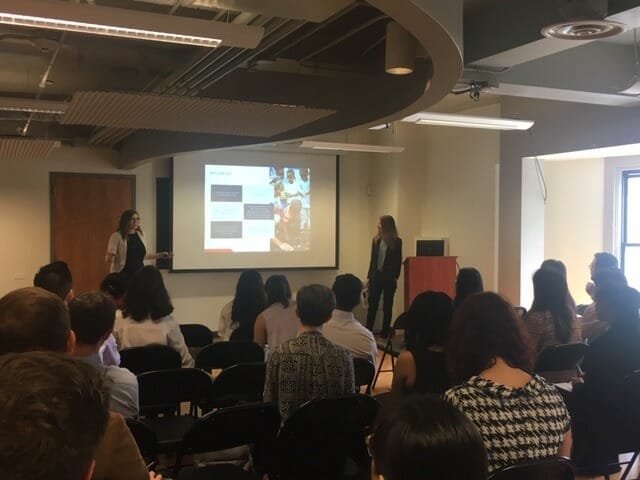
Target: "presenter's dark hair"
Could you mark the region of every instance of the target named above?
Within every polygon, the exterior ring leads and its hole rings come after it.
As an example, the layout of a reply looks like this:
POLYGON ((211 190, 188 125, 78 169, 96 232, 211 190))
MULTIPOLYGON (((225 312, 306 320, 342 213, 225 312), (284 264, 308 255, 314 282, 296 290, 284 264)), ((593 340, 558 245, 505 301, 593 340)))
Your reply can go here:
POLYGON ((308 326, 315 327, 319 327, 329 320, 336 305, 334 293, 325 285, 313 284, 302 287, 298 292, 296 298, 298 315, 302 324, 308 326))
POLYGON ((0 432, 0 477, 15 480, 41 480, 58 479, 81 480, 88 471, 99 443, 103 436, 108 422, 109 393, 104 375, 98 375, 94 367, 83 361, 64 354, 49 352, 28 352, 2 355, 0 359, 0 415, 3 423, 0 432))
POLYGON ((42 288, 55 294, 63 300, 66 300, 67 296, 72 288, 72 275, 67 263, 63 261, 58 261, 42 266, 36 274, 33 282, 34 286, 42 288))
POLYGON ((489 292, 470 295, 455 312, 448 348, 449 365, 454 382, 461 383, 493 366, 499 356, 510 366, 528 372, 532 371, 533 356, 529 345, 528 336, 523 320, 516 313, 512 305, 498 294, 489 292))
POLYGON ((363 285, 361 280, 353 274, 343 274, 336 277, 332 287, 332 290, 336 299, 336 308, 345 311, 352 311, 356 306, 360 304, 363 285))
POLYGON ((556 339, 561 343, 568 343, 570 339, 572 326, 574 317, 571 307, 571 301, 566 278, 556 270, 541 268, 534 273, 533 278, 534 299, 529 312, 550 312, 553 321, 556 339))
POLYGON ((129 283, 127 291, 124 298, 124 315, 138 321, 143 321, 150 317, 153 320, 158 320, 172 313, 174 309, 164 283, 161 273, 153 266, 145 266, 134 274, 129 283))
POLYGON ((401 403, 394 408, 392 413, 384 417, 382 421, 370 439, 369 445, 376 473, 383 475, 386 480, 439 480, 445 478, 451 480, 485 480, 488 475, 488 464, 486 452, 481 434, 469 419, 455 407, 434 395, 411 395, 402 397, 401 403))
POLYGON ((231 317, 236 329, 241 329, 247 334, 253 335, 253 329, 257 316, 263 311, 266 306, 266 296, 263 281, 259 272, 255 270, 246 270, 241 273, 236 286, 235 295, 233 300, 231 317))
POLYGON ((551 270, 556 272, 562 275, 566 281, 567 275, 567 270, 565 265, 562 261, 554 259, 545 259, 540 266, 540 269, 551 270))
POLYGON ((453 307, 452 301, 448 295, 442 292, 427 291, 416 296, 412 302, 408 311, 407 345, 421 349, 425 349, 431 346, 443 346, 447 344, 452 321, 453 307))
POLYGON ((38 287, 25 287, 8 293, 0 299, 0 355, 10 352, 20 352, 34 350, 42 350, 63 352, 67 350, 70 328, 69 313, 64 303, 57 295, 38 287))
POLYGON ((456 294, 454 300, 454 306, 457 307, 470 295, 474 293, 479 293, 484 291, 483 280, 480 272, 476 268, 470 267, 466 267, 460 269, 456 278, 456 286, 455 284, 456 294))
POLYGON ((112 330, 114 325, 116 308, 112 298, 102 292, 88 292, 75 297, 68 305, 71 324, 71 327, 75 334, 78 343, 84 345, 92 346, 96 345, 112 330))
POLYGON ((268 307, 274 304, 279 303, 286 308, 290 305, 292 295, 291 288, 285 275, 273 275, 268 277, 265 283, 264 287, 266 294, 267 301, 265 306, 268 307))
MULTIPOLYGON (((127 239, 129 228, 129 223, 134 215, 140 215, 137 211, 133 209, 130 209, 123 211, 120 217, 118 229, 124 241, 127 239)), ((142 232, 142 228, 138 227, 138 231, 142 232)))

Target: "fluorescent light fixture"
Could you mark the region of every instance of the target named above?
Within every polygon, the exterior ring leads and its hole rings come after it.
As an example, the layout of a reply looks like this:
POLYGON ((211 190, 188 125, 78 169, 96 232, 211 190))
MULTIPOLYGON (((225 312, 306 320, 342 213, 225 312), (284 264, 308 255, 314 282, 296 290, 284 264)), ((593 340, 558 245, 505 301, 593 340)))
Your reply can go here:
POLYGON ((403 152, 405 148, 400 146, 391 146, 367 144, 344 143, 306 140, 300 144, 300 147, 322 150, 343 151, 379 153, 398 153, 403 152))
POLYGON ((38 100, 23 98, 18 98, 0 97, 0 111, 9 111, 58 115, 61 115, 65 113, 69 104, 66 102, 58 101, 38 100))
POLYGON ((185 17, 171 16, 140 11, 66 2, 55 0, 0 0, 0 24, 16 25, 20 26, 106 36, 215 48, 222 44, 242 48, 256 48, 265 31, 260 27, 232 24, 185 17))
POLYGON ((527 130, 534 125, 534 121, 510 119, 504 118, 474 116, 425 112, 419 112, 419 113, 403 118, 402 121, 412 123, 445 126, 501 130, 527 130))
POLYGON ((629 144, 616 146, 596 148, 570 152, 566 152, 554 154, 543 155, 537 156, 538 159, 547 161, 564 160, 573 160, 599 158, 604 158, 630 156, 640 155, 640 143, 633 144, 629 144))
POLYGON ((376 126, 369 127, 369 130, 381 130, 386 129, 390 127, 390 125, 389 123, 385 123, 385 124, 376 125, 376 126))

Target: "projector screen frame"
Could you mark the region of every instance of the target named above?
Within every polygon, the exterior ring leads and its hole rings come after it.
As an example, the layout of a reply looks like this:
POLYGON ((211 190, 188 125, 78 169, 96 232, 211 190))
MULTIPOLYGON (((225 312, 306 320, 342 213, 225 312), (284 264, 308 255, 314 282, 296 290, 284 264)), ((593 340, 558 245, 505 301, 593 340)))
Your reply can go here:
MULTIPOLYGON (((173 259, 167 272, 174 274, 191 273, 240 272, 251 269, 258 270, 262 272, 277 271, 314 271, 339 270, 340 221, 340 155, 335 155, 335 202, 336 206, 335 211, 335 256, 333 265, 325 266, 278 267, 241 267, 231 268, 173 269, 173 259)), ((170 199, 171 211, 167 213, 170 215, 170 224, 173 225, 174 197, 174 159, 172 156, 169 163, 170 171, 170 199)), ((173 228, 172 226, 170 244, 173 249, 173 228)), ((156 215, 160 215, 160 212, 156 211, 156 215)))

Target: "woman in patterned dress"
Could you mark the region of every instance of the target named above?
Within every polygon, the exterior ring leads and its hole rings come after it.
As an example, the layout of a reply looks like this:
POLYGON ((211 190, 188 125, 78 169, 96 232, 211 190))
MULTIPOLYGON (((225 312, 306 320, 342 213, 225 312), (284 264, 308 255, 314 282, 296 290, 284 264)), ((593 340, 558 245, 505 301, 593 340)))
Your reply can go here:
POLYGON ((570 418, 562 398, 555 388, 538 375, 532 373, 533 359, 524 324, 507 301, 495 293, 481 293, 470 296, 455 313, 448 352, 451 371, 456 386, 445 393, 445 399, 462 411, 478 428, 483 437, 488 455, 490 472, 512 464, 531 461, 554 456, 569 456, 571 447, 571 433, 570 418))

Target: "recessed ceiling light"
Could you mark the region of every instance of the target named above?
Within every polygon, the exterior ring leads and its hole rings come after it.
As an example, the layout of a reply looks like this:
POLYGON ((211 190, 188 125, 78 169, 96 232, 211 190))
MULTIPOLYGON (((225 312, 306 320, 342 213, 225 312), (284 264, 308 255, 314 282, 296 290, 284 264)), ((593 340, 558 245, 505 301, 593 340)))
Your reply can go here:
POLYGON ((583 41, 606 38, 614 36, 625 31, 627 27, 623 23, 607 20, 573 20, 552 24, 542 28, 541 34, 546 37, 567 40, 579 40, 583 41))

